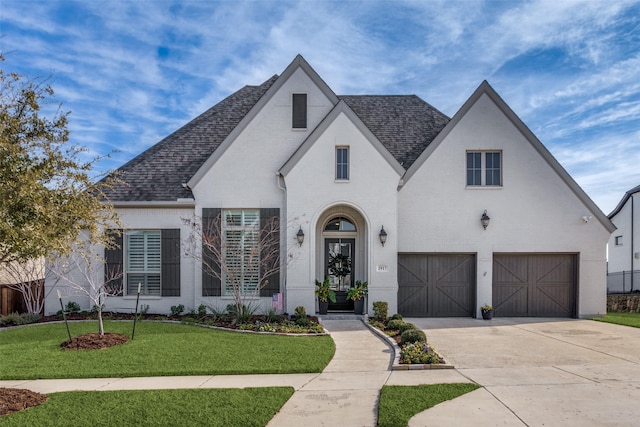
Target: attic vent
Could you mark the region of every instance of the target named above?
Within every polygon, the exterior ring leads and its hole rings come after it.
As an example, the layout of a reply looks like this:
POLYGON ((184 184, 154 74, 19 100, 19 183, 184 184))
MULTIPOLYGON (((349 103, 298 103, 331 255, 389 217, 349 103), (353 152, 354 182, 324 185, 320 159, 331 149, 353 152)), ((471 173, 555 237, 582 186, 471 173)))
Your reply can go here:
POLYGON ((292 103, 293 106, 292 111, 292 127, 295 129, 307 129, 307 94, 293 94, 292 103))

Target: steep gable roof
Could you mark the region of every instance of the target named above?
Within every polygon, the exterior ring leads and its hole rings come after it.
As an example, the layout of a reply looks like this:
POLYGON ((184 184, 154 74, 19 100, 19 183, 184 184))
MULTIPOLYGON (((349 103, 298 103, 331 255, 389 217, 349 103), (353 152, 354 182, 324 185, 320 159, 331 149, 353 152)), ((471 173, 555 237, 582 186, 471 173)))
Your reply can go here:
POLYGON ((503 113, 549 165, 567 186, 609 232, 613 232, 616 228, 607 217, 559 163, 542 143, 497 93, 485 79, 445 127, 419 156, 404 176, 405 183, 409 180, 441 143, 480 98, 484 95, 488 96, 497 107, 503 113))
POLYGON ((126 184, 117 185, 111 190, 106 191, 107 198, 112 201, 174 201, 180 198, 190 198, 194 196, 182 184, 188 182, 201 166, 219 146, 277 79, 276 75, 258 86, 246 86, 226 98, 118 169, 119 176, 126 184))
POLYGON ((623 207, 632 195, 633 195, 640 192, 640 185, 639 185, 635 187, 626 192, 622 199, 621 200, 616 207, 608 216, 609 219, 613 219, 614 216, 618 214, 623 207))
POLYGON ((343 99, 329 113, 311 133, 279 170, 280 175, 286 176, 294 167, 298 162, 340 114, 345 114, 354 125, 359 129, 394 170, 401 176, 405 170, 398 161, 391 153, 364 123, 347 104, 343 99))

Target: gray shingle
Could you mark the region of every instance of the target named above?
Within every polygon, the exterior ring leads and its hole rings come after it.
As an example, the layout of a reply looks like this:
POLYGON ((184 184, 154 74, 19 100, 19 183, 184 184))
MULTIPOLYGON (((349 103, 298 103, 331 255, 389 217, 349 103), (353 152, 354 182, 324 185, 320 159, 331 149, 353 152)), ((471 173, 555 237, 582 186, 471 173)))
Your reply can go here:
POLYGON ((369 129, 389 151, 405 170, 409 168, 429 144, 436 137, 449 121, 448 117, 415 95, 375 96, 365 95, 363 96, 340 96, 358 116, 369 129))
POLYGON ((182 184, 187 182, 218 147, 275 81, 278 76, 274 76, 259 86, 246 86, 223 100, 118 169, 121 179, 127 184, 117 186, 105 194, 110 201, 174 201, 179 198, 193 197, 190 191, 183 188, 182 184))
MULTIPOLYGON (((110 201, 174 201, 179 198, 194 197, 182 184, 188 181, 226 138, 278 78, 274 76, 259 86, 245 86, 127 163, 118 170, 125 185, 120 185, 106 193, 110 201)), ((412 164, 448 122, 449 118, 416 96, 365 96, 340 96, 406 170, 412 164)))

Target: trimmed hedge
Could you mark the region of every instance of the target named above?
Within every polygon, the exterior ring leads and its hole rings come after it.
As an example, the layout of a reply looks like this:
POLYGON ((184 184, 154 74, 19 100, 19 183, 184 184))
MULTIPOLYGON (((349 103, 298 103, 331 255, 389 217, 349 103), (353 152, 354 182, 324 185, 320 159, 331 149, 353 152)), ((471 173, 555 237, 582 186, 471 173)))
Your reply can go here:
POLYGON ((410 329, 403 332, 400 336, 400 346, 408 343, 425 342, 425 344, 427 340, 426 335, 422 330, 414 329, 410 329))

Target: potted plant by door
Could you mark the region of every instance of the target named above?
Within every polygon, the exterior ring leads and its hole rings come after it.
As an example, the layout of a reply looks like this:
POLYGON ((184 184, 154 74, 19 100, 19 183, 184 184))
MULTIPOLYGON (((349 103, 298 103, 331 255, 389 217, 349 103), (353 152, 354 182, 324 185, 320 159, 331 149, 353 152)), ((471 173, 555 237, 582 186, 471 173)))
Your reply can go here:
POLYGON ((368 282, 362 282, 358 280, 355 282, 355 286, 350 288, 347 293, 347 298, 354 301, 354 314, 364 314, 364 299, 367 294, 368 286, 368 282))
POLYGON ((315 294, 317 295, 319 304, 319 314, 327 314, 328 306, 330 300, 334 304, 336 300, 335 292, 330 288, 329 279, 327 276, 322 283, 316 279, 315 284, 315 294))
POLYGON ((491 320, 493 316, 493 309, 491 305, 486 304, 482 306, 481 305, 481 310, 482 316, 484 320, 491 320))

